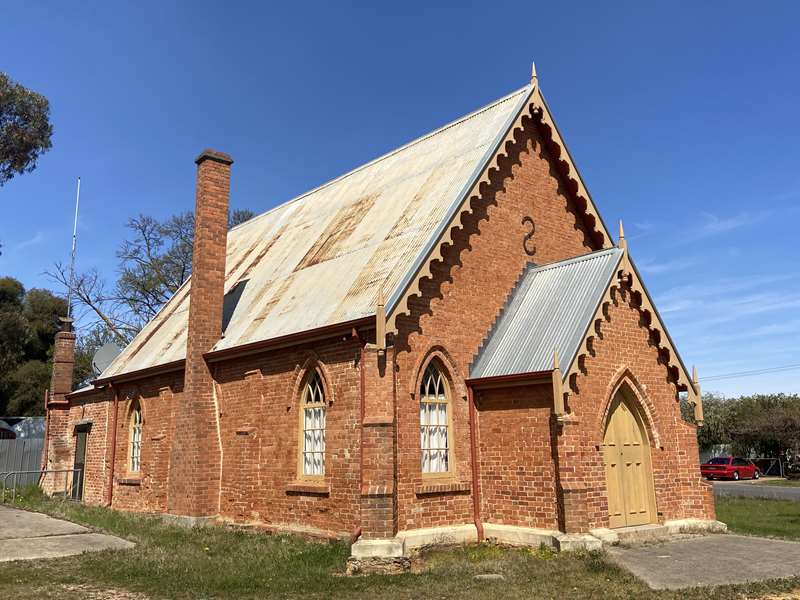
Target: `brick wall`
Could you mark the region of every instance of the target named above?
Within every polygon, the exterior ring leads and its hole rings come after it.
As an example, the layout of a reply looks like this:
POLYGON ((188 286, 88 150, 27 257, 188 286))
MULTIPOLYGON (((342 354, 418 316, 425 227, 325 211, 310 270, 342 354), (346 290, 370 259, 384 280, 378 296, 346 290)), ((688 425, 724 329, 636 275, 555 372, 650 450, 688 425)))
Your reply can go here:
POLYGON ((224 518, 239 522, 252 522, 275 528, 287 527, 327 535, 350 535, 359 522, 360 402, 360 343, 352 339, 335 338, 327 341, 276 350, 244 359, 231 360, 214 365, 214 375, 218 385, 223 462, 220 513, 224 518), (299 414, 304 376, 311 368, 318 368, 322 373, 327 401, 326 462, 323 486, 304 485, 299 470, 300 419, 299 414))
MULTIPOLYGON (((152 377, 138 382, 118 385, 118 398, 116 434, 116 444, 112 506, 119 509, 146 512, 166 512, 168 504, 168 477, 174 426, 174 411, 182 396, 182 378, 179 373, 152 377), (138 403, 142 417, 141 467, 138 472, 130 472, 130 430, 133 402, 138 403)), ((113 423, 113 404, 110 423, 113 423)), ((112 455, 109 449, 109 462, 112 455)))
MULTIPOLYGON (((84 501, 90 504, 103 504, 107 488, 107 471, 106 450, 110 411, 109 397, 106 391, 102 390, 91 394, 82 396, 66 405, 51 406, 48 427, 48 455, 46 468, 57 470, 74 468, 76 445, 75 427, 80 422, 89 423, 85 461, 84 490, 84 501)), ((47 477, 43 483, 43 487, 47 493, 63 493, 65 474, 59 473, 47 477)), ((68 474, 69 482, 73 475, 68 474)))
MULTIPOLYGON (((592 345, 593 353, 585 359, 583 371, 576 379, 577 391, 570 397, 569 406, 579 423, 567 426, 579 430, 575 435, 581 448, 572 479, 578 489, 585 490, 585 522, 580 524, 582 529, 608 526, 606 486, 601 450, 605 413, 616 383, 624 378, 632 384, 634 394, 642 405, 648 421, 657 510, 660 521, 681 518, 713 519, 715 515, 712 488, 701 479, 695 427, 682 421, 675 385, 668 381, 666 366, 661 363, 656 346, 651 342, 649 331, 642 323, 640 311, 631 303, 630 293, 624 290, 614 294, 614 300, 608 311, 608 319, 601 324, 601 335, 596 337, 592 345)), ((566 472, 562 466, 562 479, 573 473, 566 472)))
POLYGON ((558 505, 556 489, 555 464, 553 458, 552 389, 549 381, 545 384, 497 388, 475 392, 478 419, 481 501, 481 514, 483 522, 558 530, 558 505))
POLYGON ((395 410, 395 372, 394 349, 390 347, 384 351, 369 343, 363 350, 361 363, 363 388, 361 430, 361 479, 360 483, 362 536, 366 539, 391 538, 396 531, 395 508, 396 447, 395 410))
POLYGON ((220 448, 217 399, 212 375, 203 357, 221 337, 225 278, 231 157, 222 153, 206 150, 197 159, 197 181, 194 236, 185 373, 184 392, 177 400, 180 406, 175 412, 175 432, 170 459, 175 468, 169 481, 168 510, 176 515, 197 516, 209 516, 218 513, 222 456, 220 448))
POLYGON ((585 253, 595 249, 573 201, 564 188, 533 124, 528 123, 494 177, 492 183, 472 205, 473 211, 454 236, 454 244, 445 248, 444 262, 434 265, 432 280, 426 280, 421 287, 422 295, 410 299, 411 314, 398 319, 398 459, 398 526, 400 530, 472 522, 473 514, 470 486, 471 477, 468 408, 464 383, 470 364, 526 264, 531 261, 541 264, 585 253), (444 365, 450 370, 454 429, 453 450, 456 470, 454 491, 430 494, 417 494, 424 483, 420 471, 419 430, 419 409, 416 393, 417 381, 428 357, 438 350, 444 365), (534 220, 535 232, 526 250, 524 242, 532 227, 522 221, 526 216, 534 220))

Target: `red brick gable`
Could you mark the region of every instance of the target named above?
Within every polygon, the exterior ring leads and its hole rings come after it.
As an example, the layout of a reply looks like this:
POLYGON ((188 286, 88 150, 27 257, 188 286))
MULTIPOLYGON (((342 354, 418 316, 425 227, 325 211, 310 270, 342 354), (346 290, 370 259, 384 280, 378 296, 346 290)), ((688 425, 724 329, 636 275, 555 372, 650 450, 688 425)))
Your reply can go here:
MULTIPOLYGON (((419 496, 415 491, 422 483, 419 464, 419 415, 414 393, 418 373, 431 349, 446 348, 448 360, 444 362, 453 380, 463 382, 467 377, 469 366, 527 262, 545 263, 563 259, 597 249, 583 219, 583 213, 569 192, 545 145, 547 139, 532 118, 525 125, 492 180, 453 235, 453 244, 443 247, 443 261, 436 261, 431 268, 433 276, 420 283, 421 294, 409 299, 410 316, 403 315, 397 319, 398 334, 395 340, 398 366, 398 504, 400 529, 429 527, 456 522, 471 522, 472 508, 470 494, 461 492, 419 496), (529 238, 532 222, 535 234, 529 238)), ((458 483, 469 483, 471 475, 468 414, 466 397, 459 397, 453 402, 454 452, 458 483)))

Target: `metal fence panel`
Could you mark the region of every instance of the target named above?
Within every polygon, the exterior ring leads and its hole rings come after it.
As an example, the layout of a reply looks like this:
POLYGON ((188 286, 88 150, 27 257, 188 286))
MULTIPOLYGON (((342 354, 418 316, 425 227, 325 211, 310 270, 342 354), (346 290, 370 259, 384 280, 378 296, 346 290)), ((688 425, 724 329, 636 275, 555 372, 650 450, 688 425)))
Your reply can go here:
MULTIPOLYGON (((19 438, 17 439, 0 439, 0 473, 15 471, 35 471, 40 469, 44 438, 19 438)), ((30 473, 19 476, 18 488, 24 486, 38 484, 38 473, 30 473)))

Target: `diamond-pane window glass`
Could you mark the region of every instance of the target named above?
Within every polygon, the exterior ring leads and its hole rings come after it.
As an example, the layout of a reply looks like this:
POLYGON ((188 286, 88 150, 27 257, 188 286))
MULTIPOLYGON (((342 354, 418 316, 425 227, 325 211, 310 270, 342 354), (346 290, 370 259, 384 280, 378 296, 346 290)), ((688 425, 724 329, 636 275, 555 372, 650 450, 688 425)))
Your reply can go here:
POLYGON ((131 412, 130 423, 130 439, 129 462, 131 472, 139 472, 141 464, 142 419, 141 410, 137 403, 131 412))
POLYGON ((449 439, 448 398, 445 379, 435 364, 431 363, 427 367, 422 380, 420 390, 420 424, 421 468, 423 473, 445 473, 449 471, 449 439))
POLYGON ((302 428, 303 432, 302 447, 302 473, 306 476, 323 476, 325 472, 325 445, 326 411, 324 388, 319 373, 315 371, 306 384, 302 404, 302 428))

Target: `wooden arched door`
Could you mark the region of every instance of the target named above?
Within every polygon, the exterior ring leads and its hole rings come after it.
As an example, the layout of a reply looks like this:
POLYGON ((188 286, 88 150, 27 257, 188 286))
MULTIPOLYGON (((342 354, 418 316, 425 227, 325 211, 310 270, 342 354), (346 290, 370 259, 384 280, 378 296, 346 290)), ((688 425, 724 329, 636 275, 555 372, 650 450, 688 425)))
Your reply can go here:
POLYGON ((609 515, 609 527, 614 528, 647 524, 656 522, 656 512, 649 444, 646 431, 640 416, 636 411, 633 403, 627 401, 620 389, 613 400, 603 440, 603 455, 606 475, 609 515))

